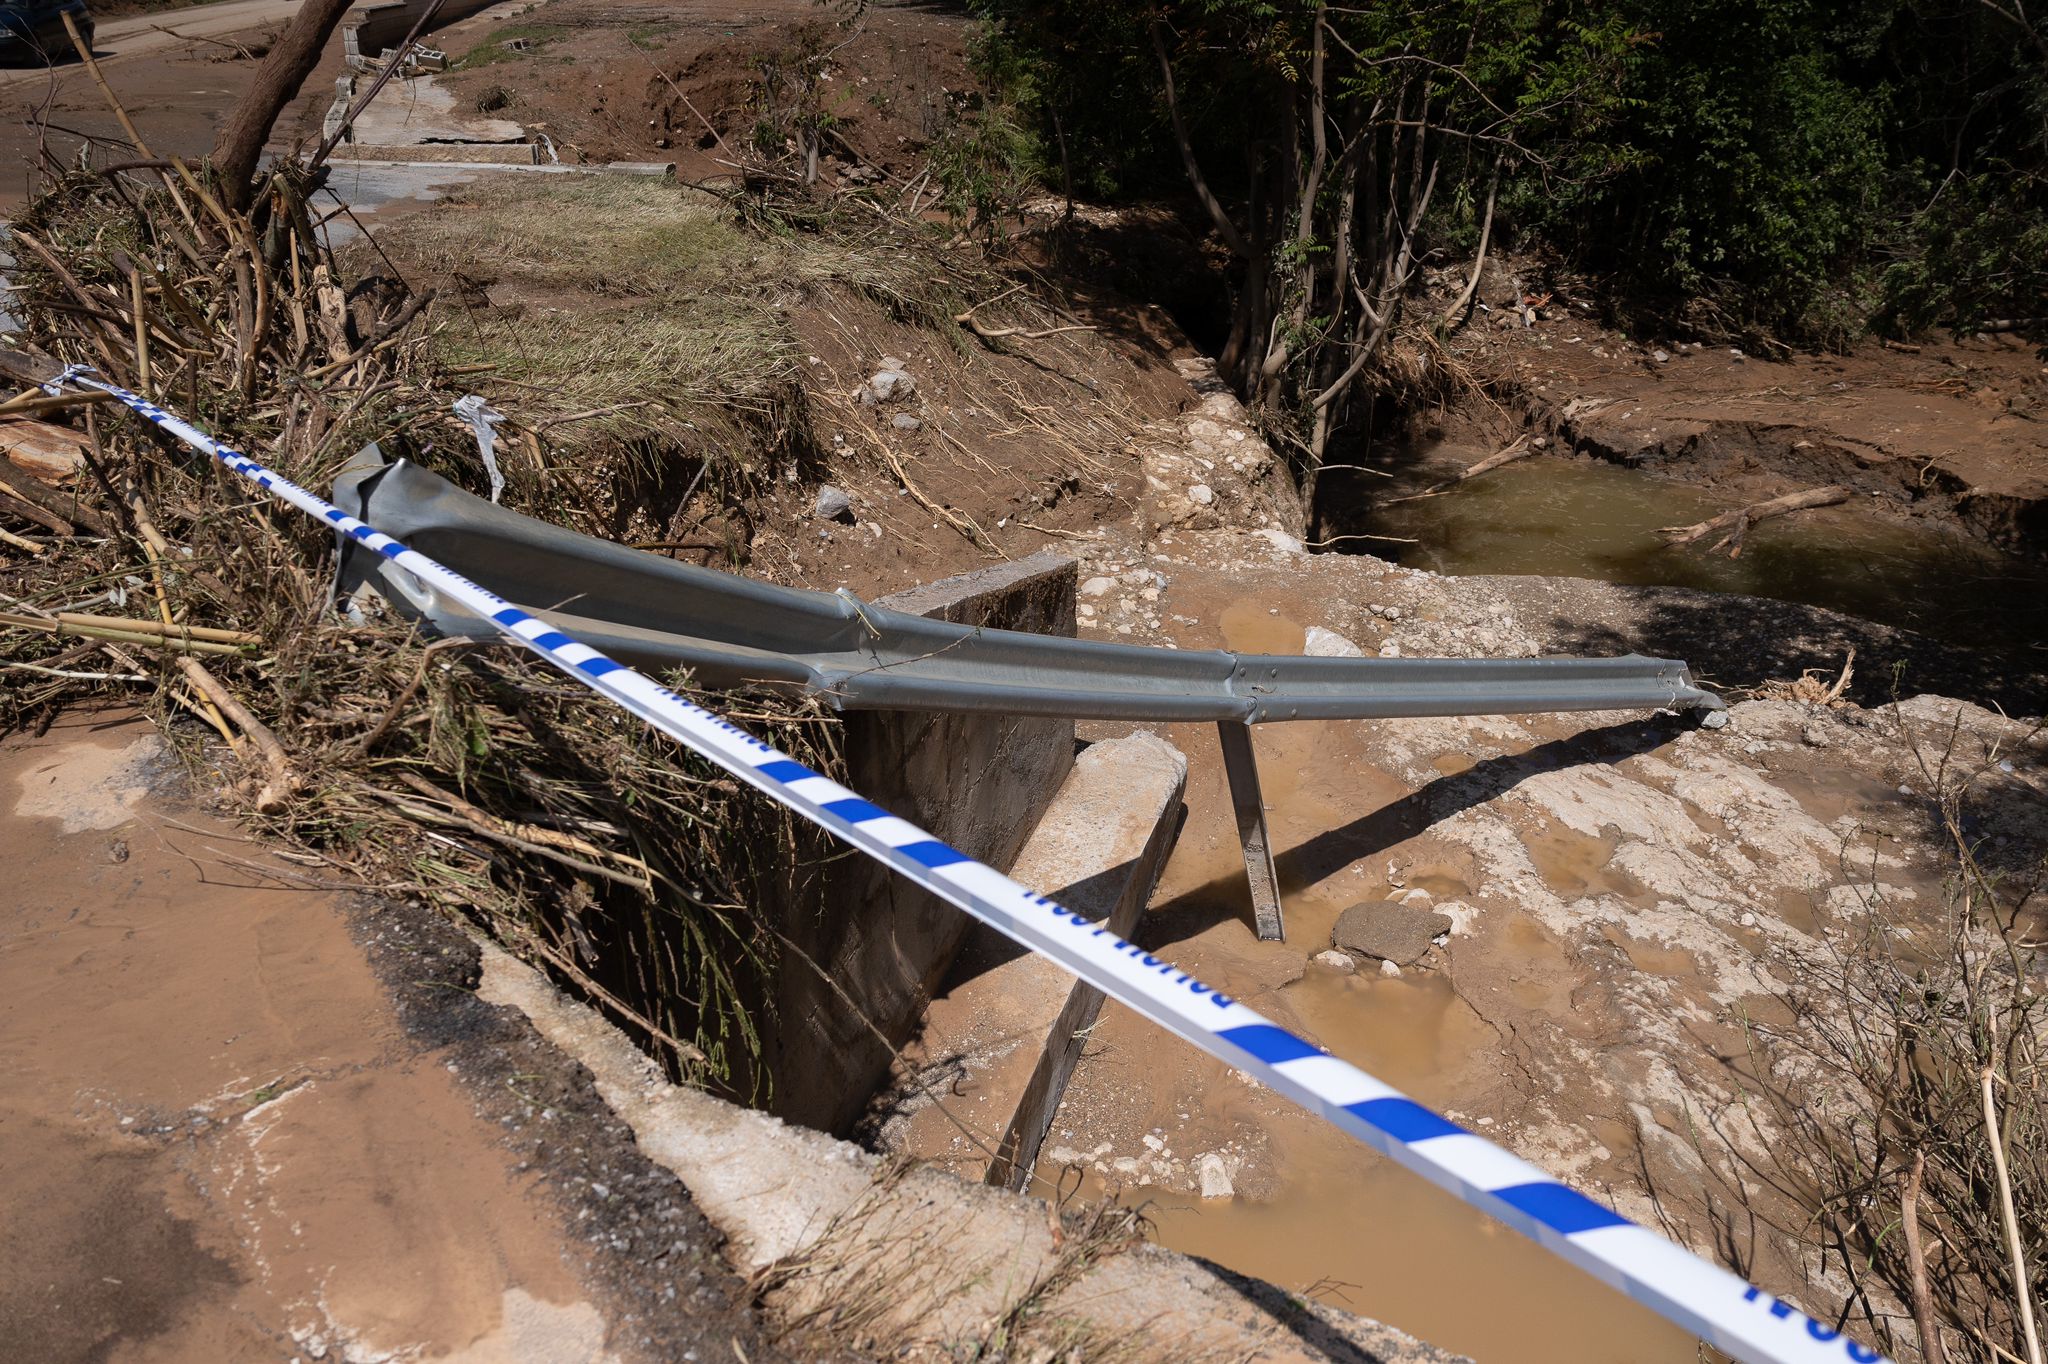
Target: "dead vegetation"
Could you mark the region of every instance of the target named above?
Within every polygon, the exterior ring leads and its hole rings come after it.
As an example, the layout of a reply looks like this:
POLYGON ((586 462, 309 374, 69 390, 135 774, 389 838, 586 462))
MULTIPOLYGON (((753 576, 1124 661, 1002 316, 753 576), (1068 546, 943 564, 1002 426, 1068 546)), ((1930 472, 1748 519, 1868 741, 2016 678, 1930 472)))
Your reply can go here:
POLYGON ((2015 860, 1984 836, 1988 799, 2016 760, 2038 761, 2040 728, 1972 755, 1959 712, 1946 733, 1919 733, 1895 711, 1890 715, 1910 753, 1910 775, 1930 793, 1931 817, 1952 853, 1943 926, 1908 925, 1891 912, 1875 860, 1861 869, 1863 910, 1849 929, 1797 962, 1787 1025, 1752 1027, 1752 1070, 1770 1077, 1760 1094, 1772 1130, 1754 1133, 1771 1158, 1750 1172, 1807 1212, 1826 1252, 1827 1268, 1847 1281, 1846 1315, 1896 1358, 1993 1364, 2040 1361, 2041 1310, 2048 1291, 2048 1166, 2048 997, 2041 988, 2042 950, 2048 943, 2048 862, 2015 860))
MULTIPOLYGON (((421 641, 409 625, 377 615, 337 617, 328 600, 329 538, 310 522, 251 500, 248 488, 111 407, 73 402, 59 407, 25 396, 43 419, 71 413, 82 459, 53 486, 11 467, 0 623, 0 723, 42 725, 61 704, 100 696, 140 701, 157 715, 206 786, 300 847, 305 879, 420 897, 473 919, 638 1030, 678 1075, 755 1083, 762 973, 775 955, 747 913, 765 881, 814 875, 821 837, 510 648, 421 641)), ((426 292, 384 273, 357 278, 312 229, 305 170, 284 162, 264 181, 249 213, 231 211, 200 172, 175 164, 154 175, 67 173, 18 222, 23 339, 4 361, 20 378, 41 379, 70 362, 166 403, 301 483, 318 488, 366 441, 465 478, 475 445, 449 402, 486 375, 450 369, 426 292)), ((577 423, 522 417, 512 428, 531 464, 514 468, 507 504, 538 515, 619 516, 641 459, 689 461, 673 447, 584 436, 577 423)), ((741 703, 755 727, 827 771, 836 768, 836 724, 810 703, 767 697, 741 703)), ((762 415, 728 392, 694 407, 744 427, 762 415)), ((640 421, 643 437, 683 408, 678 398, 640 421)), ((700 447, 697 463, 732 456, 700 447)))

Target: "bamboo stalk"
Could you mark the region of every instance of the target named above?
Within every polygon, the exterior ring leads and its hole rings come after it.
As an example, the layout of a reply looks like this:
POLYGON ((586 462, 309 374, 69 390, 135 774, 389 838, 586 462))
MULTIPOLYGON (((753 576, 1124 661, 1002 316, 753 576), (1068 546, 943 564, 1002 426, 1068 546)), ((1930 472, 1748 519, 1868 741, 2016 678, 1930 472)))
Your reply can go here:
POLYGON ((117 628, 137 633, 148 633, 203 642, 227 644, 245 648, 261 647, 263 640, 258 634, 211 627, 190 626, 174 621, 156 622, 148 620, 100 616, 81 613, 59 612, 56 617, 57 623, 88 628, 117 628))
POLYGON ((0 542, 32 554, 40 556, 47 551, 47 547, 8 531, 0 527, 0 542))
POLYGON ((97 85, 129 140, 144 159, 155 160, 155 154, 150 149, 102 73, 97 62, 71 14, 67 11, 62 11, 60 17, 84 66, 91 78, 97 85))
POLYGON ((0 612, 0 627, 27 629, 63 637, 69 636, 145 648, 164 649, 186 654, 204 654, 241 657, 246 651, 240 646, 222 642, 185 639, 153 628, 155 623, 146 621, 126 622, 146 628, 140 629, 118 629, 102 625, 82 625, 0 612))
POLYGON ((112 401, 112 395, 96 389, 81 392, 53 395, 19 396, 0 404, 0 417, 13 416, 37 416, 48 412, 81 405, 112 401))
POLYGON ((138 391, 146 395, 151 387, 151 371, 148 340, 148 327, 143 283, 139 272, 131 272, 129 276, 137 358, 138 391))

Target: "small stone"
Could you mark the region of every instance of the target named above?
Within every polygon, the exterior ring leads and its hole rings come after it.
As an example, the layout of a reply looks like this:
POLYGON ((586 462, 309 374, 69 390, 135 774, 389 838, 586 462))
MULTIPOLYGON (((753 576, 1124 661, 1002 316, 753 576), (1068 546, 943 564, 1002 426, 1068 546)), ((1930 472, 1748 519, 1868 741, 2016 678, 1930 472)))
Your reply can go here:
POLYGON ((1322 967, 1345 974, 1350 974, 1356 970, 1356 962, 1349 954, 1332 948, 1315 954, 1312 960, 1322 967))
POLYGON ((820 487, 815 499, 813 513, 818 519, 852 521, 852 503, 849 493, 835 486, 827 484, 820 487))
POLYGON ((1146 1134, 1141 1140, 1149 1151, 1156 1153, 1165 1150, 1165 1142, 1158 1136, 1151 1134, 1146 1134))
POLYGON ((1311 657, 1364 657, 1364 651, 1355 643, 1341 634, 1320 626, 1312 626, 1307 629, 1303 653, 1311 657))
POLYGON ((877 371, 867 383, 864 390, 870 403, 883 403, 907 398, 916 388, 913 377, 900 369, 886 367, 877 371))
POLYGON ((1390 977, 1398 977, 1402 974, 1401 967, 1391 960, 1381 960, 1380 965, 1380 971, 1383 976, 1390 977))
POLYGON ((1116 585, 1115 579, 1104 576, 1095 576, 1084 581, 1077 590, 1082 597, 1101 597, 1111 591, 1116 585))
POLYGON ((898 431, 909 432, 919 430, 922 424, 920 418, 908 413, 899 413, 892 417, 891 422, 892 427, 898 431))
POLYGON ((1823 725, 1817 720, 1808 720, 1802 728, 1802 741, 1810 747, 1825 748, 1829 743, 1829 738, 1823 725))
POLYGON ((1392 605, 1388 605, 1383 608, 1383 618, 1392 621, 1397 621, 1402 618, 1401 608, 1392 605))
POLYGON ((1200 1196, 1205 1199, 1234 1197, 1234 1189, 1226 1163, 1221 1155, 1211 1152, 1198 1157, 1196 1165, 1200 1186, 1200 1196))
POLYGON ((1658 364, 1668 363, 1671 358, 1670 353, 1660 347, 1651 351, 1651 358, 1658 364))
POLYGON ((1398 896, 1390 897, 1398 903, 1405 905, 1427 908, 1433 905, 1433 897, 1429 891, 1420 887, 1414 887, 1403 890, 1398 896))
POLYGON ((1208 485, 1198 483, 1189 487, 1187 496, 1189 500, 1197 505, 1206 506, 1212 504, 1214 500, 1214 492, 1208 485))
POLYGON ((1399 644, 1393 641, 1386 641, 1378 651, 1378 655, 1383 658, 1397 658, 1401 656, 1401 652, 1399 644))
POLYGON ((1426 908, 1387 901, 1355 903, 1341 914, 1332 933, 1332 946, 1356 956, 1392 961, 1399 965, 1413 964, 1425 955, 1438 935, 1447 933, 1454 924, 1448 916, 1426 908))

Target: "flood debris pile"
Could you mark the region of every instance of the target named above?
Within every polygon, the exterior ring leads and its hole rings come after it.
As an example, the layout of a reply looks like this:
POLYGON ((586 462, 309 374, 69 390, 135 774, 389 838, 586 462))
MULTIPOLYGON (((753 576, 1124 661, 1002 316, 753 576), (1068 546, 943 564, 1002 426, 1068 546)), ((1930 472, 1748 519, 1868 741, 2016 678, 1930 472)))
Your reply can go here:
MULTIPOLYGON (((0 466, 2 724, 41 727, 66 703, 96 697, 143 701, 177 742, 202 785, 298 846, 307 882, 350 881, 448 906, 612 1012, 679 1076, 756 1087, 761 982, 777 950, 745 911, 766 882, 814 875, 821 837, 522 654, 495 642, 426 641, 374 599, 330 602, 331 541, 312 522, 251 503, 246 486, 111 406, 33 386, 71 364, 154 399, 308 487, 321 488, 364 445, 480 485, 475 436, 454 403, 492 375, 488 362, 452 360, 428 292, 334 254, 317 229, 314 174, 287 160, 266 175, 247 212, 231 210, 202 173, 171 163, 156 173, 65 174, 16 221, 21 335, 0 361, 27 388, 5 406, 7 463, 0 466)), ((650 461, 684 462, 701 482, 718 456, 659 442, 677 410, 650 394, 608 428, 526 416, 523 381, 493 388, 489 401, 515 413, 499 430, 507 505, 536 516, 618 523, 650 461)), ((820 770, 837 771, 837 722, 807 702, 765 696, 738 700, 736 714, 820 770)))

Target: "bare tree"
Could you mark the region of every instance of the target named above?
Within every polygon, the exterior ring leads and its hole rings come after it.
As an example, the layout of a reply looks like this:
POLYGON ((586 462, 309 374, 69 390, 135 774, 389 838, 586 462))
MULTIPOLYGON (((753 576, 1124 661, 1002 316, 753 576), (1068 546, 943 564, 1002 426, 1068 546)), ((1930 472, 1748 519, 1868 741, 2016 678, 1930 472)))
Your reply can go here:
POLYGON ((302 0, 302 7, 258 68, 253 86, 232 111, 217 140, 212 159, 228 207, 232 210, 246 208, 253 194, 256 167, 278 117, 295 96, 316 65, 325 46, 352 0, 302 0))

